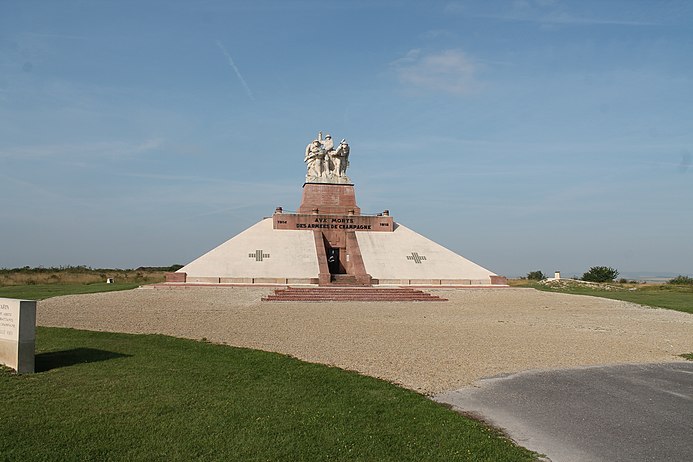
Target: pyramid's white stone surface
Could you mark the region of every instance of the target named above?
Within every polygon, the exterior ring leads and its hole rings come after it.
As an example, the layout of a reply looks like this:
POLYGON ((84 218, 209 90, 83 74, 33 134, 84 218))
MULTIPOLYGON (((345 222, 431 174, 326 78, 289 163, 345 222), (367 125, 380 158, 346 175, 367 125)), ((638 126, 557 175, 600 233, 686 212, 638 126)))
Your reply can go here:
POLYGON ((272 218, 266 218, 193 261, 177 271, 188 273, 187 282, 279 282, 270 279, 303 279, 316 278, 319 272, 316 250, 312 232, 288 230, 274 230, 272 218))
MULTIPOLYGON (((318 259, 313 232, 302 230, 274 230, 272 218, 266 218, 193 261, 177 271, 187 274, 187 283, 292 283, 297 284, 316 283, 319 273, 318 259)), ((495 274, 429 239, 400 224, 396 224, 393 232, 355 232, 366 272, 381 284, 411 285, 415 284, 468 285, 472 284, 489 285, 495 274)))
POLYGON ((495 274, 448 249, 400 224, 396 224, 394 232, 360 232, 356 233, 359 246, 366 270, 374 278, 382 283, 406 284, 418 281, 422 283, 438 280, 443 284, 447 283, 490 284, 490 277, 495 274))

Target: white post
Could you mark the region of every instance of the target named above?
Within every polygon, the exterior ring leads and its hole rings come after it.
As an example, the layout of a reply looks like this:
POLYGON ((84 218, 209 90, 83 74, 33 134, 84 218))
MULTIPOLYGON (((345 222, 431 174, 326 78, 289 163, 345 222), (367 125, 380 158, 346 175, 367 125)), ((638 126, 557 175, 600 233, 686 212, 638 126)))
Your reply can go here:
POLYGON ((4 298, 0 298, 0 363, 14 369, 19 373, 33 373, 35 368, 35 341, 36 319, 36 301, 21 300, 4 298))

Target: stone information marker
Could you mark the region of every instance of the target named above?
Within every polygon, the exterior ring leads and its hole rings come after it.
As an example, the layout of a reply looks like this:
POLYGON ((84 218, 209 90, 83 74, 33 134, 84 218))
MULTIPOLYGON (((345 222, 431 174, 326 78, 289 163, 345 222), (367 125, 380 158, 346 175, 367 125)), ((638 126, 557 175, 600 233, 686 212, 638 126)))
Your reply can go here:
POLYGON ((0 298, 0 363, 14 369, 21 374, 34 372, 35 360, 36 301, 0 298))

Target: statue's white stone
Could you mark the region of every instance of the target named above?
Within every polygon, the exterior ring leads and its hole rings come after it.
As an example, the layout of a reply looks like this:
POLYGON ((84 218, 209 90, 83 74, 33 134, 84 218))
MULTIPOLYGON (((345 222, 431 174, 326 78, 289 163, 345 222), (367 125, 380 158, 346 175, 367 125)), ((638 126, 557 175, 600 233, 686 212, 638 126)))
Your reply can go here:
POLYGON ((335 167, 335 172, 338 177, 346 177, 346 170, 349 164, 348 157, 349 159, 350 148, 346 140, 347 139, 342 139, 338 147, 331 156, 333 163, 335 167))
POLYGON ((304 161, 307 165, 307 169, 306 182, 309 182, 308 178, 322 178, 324 175, 324 167, 325 153, 319 140, 317 139, 311 142, 306 148, 304 161))
POLYGON ((328 133, 323 141, 321 138, 322 132, 319 132, 319 139, 323 145, 323 149, 329 154, 330 152, 334 150, 334 143, 330 134, 328 133))
POLYGON ((334 149, 334 143, 330 134, 327 134, 323 140, 322 132, 319 132, 317 138, 310 143, 306 148, 304 161, 307 165, 306 183, 315 183, 348 184, 352 183, 346 175, 346 170, 349 164, 348 160, 350 148, 345 139, 343 139, 337 149, 334 149))

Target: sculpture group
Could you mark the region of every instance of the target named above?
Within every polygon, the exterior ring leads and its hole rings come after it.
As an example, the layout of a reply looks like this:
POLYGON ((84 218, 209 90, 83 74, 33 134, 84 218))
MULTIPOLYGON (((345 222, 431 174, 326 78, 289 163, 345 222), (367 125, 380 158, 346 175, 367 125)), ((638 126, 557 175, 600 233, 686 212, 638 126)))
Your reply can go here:
POLYGON ((337 148, 334 147, 334 143, 330 134, 327 134, 323 140, 322 132, 319 132, 317 138, 307 145, 305 152, 305 156, 304 161, 307 165, 306 182, 319 183, 350 183, 349 179, 346 175, 346 171, 349 164, 349 156, 350 148, 346 140, 343 138, 337 148))

